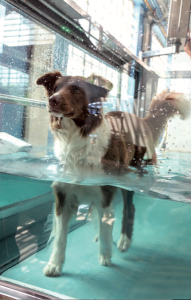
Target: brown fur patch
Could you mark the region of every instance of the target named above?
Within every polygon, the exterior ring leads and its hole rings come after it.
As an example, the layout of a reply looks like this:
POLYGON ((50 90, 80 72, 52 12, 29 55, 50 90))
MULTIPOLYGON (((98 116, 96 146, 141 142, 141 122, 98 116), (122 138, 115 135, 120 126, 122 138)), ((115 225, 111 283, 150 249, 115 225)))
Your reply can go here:
POLYGON ((48 95, 49 97, 53 94, 53 90, 55 83, 57 79, 62 77, 62 74, 58 71, 54 71, 56 72, 50 72, 45 74, 39 78, 38 78, 36 82, 38 86, 39 85, 43 85, 45 88, 47 93, 47 97, 48 95))
POLYGON ((132 239, 133 227, 134 222, 135 208, 133 202, 133 198, 134 192, 123 189, 121 189, 122 193, 124 206, 123 207, 123 215, 122 224, 121 233, 126 235, 129 239, 132 239))
POLYGON ((102 194, 103 192, 102 207, 104 208, 109 207, 113 199, 113 197, 117 189, 115 186, 111 186, 107 185, 105 186, 101 186, 102 194))
POLYGON ((103 158, 102 157, 102 162, 104 169, 107 172, 105 173, 116 172, 120 173, 126 171, 131 171, 129 168, 130 161, 133 159, 135 152, 135 148, 133 144, 131 143, 126 143, 121 133, 118 135, 112 134, 109 146, 103 158))
POLYGON ((54 132, 55 129, 59 130, 57 129, 61 129, 61 124, 62 118, 61 117, 57 117, 51 114, 50 117, 51 128, 54 132))
POLYGON ((58 190, 54 187, 53 186, 53 191, 55 199, 55 208, 56 216, 59 216, 60 215, 65 204, 65 194, 59 191, 56 191, 58 190))
MULTIPOLYGON (((123 112, 119 111, 113 111, 115 112, 110 112, 105 115, 107 120, 111 126, 111 130, 112 134, 110 144, 103 159, 104 169, 108 172, 112 172, 117 171, 120 173, 126 171, 133 171, 128 167, 130 166, 134 167, 141 171, 142 169, 142 164, 147 165, 147 161, 143 159, 147 149, 145 146, 138 146, 132 142, 133 139, 129 133, 125 131, 124 124, 124 117, 125 120, 133 115, 127 114, 125 117, 123 112)), ((131 122, 131 118, 129 121, 132 126, 137 121, 136 119, 131 122)))
POLYGON ((91 114, 89 114, 86 118, 84 124, 81 128, 80 131, 82 135, 82 137, 85 137, 92 133, 94 130, 100 126, 102 121, 102 117, 101 114, 95 114, 97 115, 91 114))
POLYGON ((141 166, 143 161, 143 158, 146 152, 146 147, 139 147, 141 146, 134 145, 135 149, 134 157, 133 158, 130 163, 130 166, 134 167, 138 169, 140 169, 141 166))

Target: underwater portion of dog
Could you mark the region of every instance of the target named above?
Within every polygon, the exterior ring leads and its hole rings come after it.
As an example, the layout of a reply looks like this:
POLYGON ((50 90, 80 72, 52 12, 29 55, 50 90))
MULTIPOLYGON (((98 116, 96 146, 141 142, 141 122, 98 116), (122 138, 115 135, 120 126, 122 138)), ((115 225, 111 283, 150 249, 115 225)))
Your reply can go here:
MULTIPOLYGON (((126 172, 135 172, 130 167, 132 166, 140 170, 142 162, 156 164, 156 159, 155 146, 160 135, 169 118, 174 117, 178 112, 184 119, 190 116, 190 103, 183 94, 162 92, 151 101, 149 112, 147 117, 142 119, 132 114, 125 112, 111 112, 104 115, 102 108, 102 102, 106 100, 109 90, 86 81, 83 77, 63 76, 60 72, 56 71, 45 74, 37 80, 37 85, 44 85, 49 101, 48 105, 50 116, 51 128, 55 138, 55 152, 61 163, 65 165, 66 171, 81 174, 85 172, 86 175, 90 171, 96 174, 112 172, 119 174, 126 172), (143 161, 146 154, 147 162, 143 161)), ((114 186, 84 186, 74 185, 58 182, 54 182, 52 186, 55 198, 55 208, 54 223, 52 235, 54 237, 52 254, 48 263, 44 270, 45 276, 60 276, 65 257, 65 254, 69 224, 72 213, 76 212, 80 204, 87 204, 96 208, 98 217, 99 231, 98 235, 99 249, 99 261, 101 265, 110 265, 112 253, 112 230, 114 219, 114 214, 112 208, 112 202, 116 189, 114 186)), ((132 203, 130 216, 131 220, 130 225, 124 222, 127 216, 125 202, 124 207, 121 236, 118 242, 118 250, 125 251, 130 246, 132 233, 132 221, 134 217, 134 207, 132 203)), ((122 190, 123 195, 125 200, 125 191, 122 190)))

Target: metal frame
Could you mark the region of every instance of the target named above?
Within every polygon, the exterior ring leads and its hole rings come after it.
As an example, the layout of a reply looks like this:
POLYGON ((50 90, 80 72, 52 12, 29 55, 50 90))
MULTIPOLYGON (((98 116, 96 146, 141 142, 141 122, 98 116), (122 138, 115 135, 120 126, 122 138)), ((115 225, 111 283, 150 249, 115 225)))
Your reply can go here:
POLYGON ((70 0, 64 1, 70 5, 72 9, 76 11, 78 15, 78 19, 83 18, 87 20, 91 24, 98 28, 100 32, 100 38, 101 39, 97 40, 92 36, 90 31, 86 32, 80 25, 77 21, 73 19, 63 11, 62 12, 58 3, 61 3, 60 0, 54 0, 53 2, 49 0, 6 0, 6 2, 21 10, 36 20, 41 23, 70 40, 85 50, 89 53, 102 60, 106 62, 107 64, 116 68, 122 67, 129 65, 128 71, 130 76, 130 69, 131 65, 135 62, 134 66, 137 73, 141 71, 142 67, 148 70, 148 71, 152 71, 150 67, 146 64, 114 38, 113 36, 106 32, 104 32, 101 26, 92 22, 91 18, 89 15, 79 8, 77 4, 70 0), (99 47, 95 47, 89 38, 90 37, 94 38, 98 43, 99 47), (102 36, 110 42, 110 46, 104 44, 102 36), (68 28, 68 31, 62 29, 63 27, 68 28))
POLYGON ((171 0, 170 7, 170 14, 168 26, 168 30, 167 37, 170 38, 186 38, 188 26, 189 19, 190 13, 190 7, 191 1, 189 0, 177 0, 175 1, 171 0))
MULTIPOLYGON (((65 299, 63 298, 61 298, 55 297, 49 294, 45 294, 41 292, 17 285, 6 281, 0 280, 0 299, 15 299, 32 300, 51 299, 49 300, 63 299, 65 299)), ((64 298, 66 299, 70 299, 69 297, 64 298)))
POLYGON ((175 54, 176 52, 176 47, 174 46, 170 47, 168 47, 157 50, 146 51, 142 53, 142 58, 150 58, 163 55, 175 54))
POLYGON ((186 70, 184 71, 169 71, 165 72, 165 76, 164 78, 178 79, 179 78, 183 79, 184 77, 184 79, 187 78, 191 78, 191 71, 186 70))
POLYGON ((171 0, 170 5, 170 9, 168 26, 167 37, 169 41, 169 43, 173 43, 176 47, 176 53, 179 53, 180 50, 183 50, 187 38, 188 28, 190 15, 190 11, 191 1, 189 0, 177 0, 175 1, 171 0))
POLYGON ((33 107, 46 108, 47 106, 47 102, 45 101, 36 100, 32 99, 25 98, 12 96, 3 94, 0 94, 0 102, 9 103, 18 105, 29 106, 33 107))

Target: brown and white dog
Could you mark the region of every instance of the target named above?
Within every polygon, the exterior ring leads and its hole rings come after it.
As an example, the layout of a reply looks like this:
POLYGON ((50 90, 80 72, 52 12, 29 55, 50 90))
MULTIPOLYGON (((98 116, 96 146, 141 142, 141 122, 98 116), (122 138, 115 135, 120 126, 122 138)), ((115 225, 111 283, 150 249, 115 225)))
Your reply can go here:
MULTIPOLYGON (((49 109, 51 120, 51 128, 55 138, 55 153, 68 172, 82 173, 92 171, 93 173, 110 172, 119 173, 133 171, 128 167, 133 166, 140 169, 143 158, 146 154, 148 162, 156 163, 155 146, 161 133, 169 118, 179 113, 184 119, 190 115, 190 103, 183 94, 163 92, 152 100, 147 118, 142 119, 126 112, 111 112, 103 115, 101 104, 105 99, 109 91, 103 87, 96 86, 83 80, 79 77, 63 76, 60 72, 56 71, 45 74, 37 80, 37 84, 45 87, 49 101, 49 109)), ((112 200, 116 188, 112 186, 84 186, 57 182, 52 185, 55 198, 55 211, 53 231, 54 238, 52 255, 44 271, 45 276, 60 276, 65 257, 65 253, 69 223, 72 214, 80 204, 87 204, 96 208, 98 216, 99 231, 98 235, 99 247, 99 261, 101 265, 110 265, 112 253, 112 231, 114 216, 112 208, 112 200)), ((123 251, 128 249, 131 241, 134 213, 134 207, 132 202, 133 192, 122 190, 124 205, 121 236, 118 242, 118 250, 123 251), (130 202, 124 202, 128 195, 130 202)))

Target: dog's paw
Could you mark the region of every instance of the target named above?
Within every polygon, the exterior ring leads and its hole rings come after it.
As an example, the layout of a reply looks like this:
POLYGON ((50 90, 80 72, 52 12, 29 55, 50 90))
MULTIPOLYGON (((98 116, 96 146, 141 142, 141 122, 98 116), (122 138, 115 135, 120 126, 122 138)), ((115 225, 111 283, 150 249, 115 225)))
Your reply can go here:
POLYGON ((128 238, 125 234, 121 234, 120 238, 117 244, 117 246, 120 252, 124 252, 127 251, 131 244, 131 239, 128 238))
POLYGON ((100 265, 105 266, 110 266, 111 264, 111 257, 110 256, 106 254, 101 254, 103 255, 99 255, 99 261, 100 265))
POLYGON ((62 268, 63 267, 58 266, 60 265, 51 264, 53 263, 48 263, 44 269, 43 272, 45 273, 43 274, 49 277, 56 277, 60 276, 62 268))

